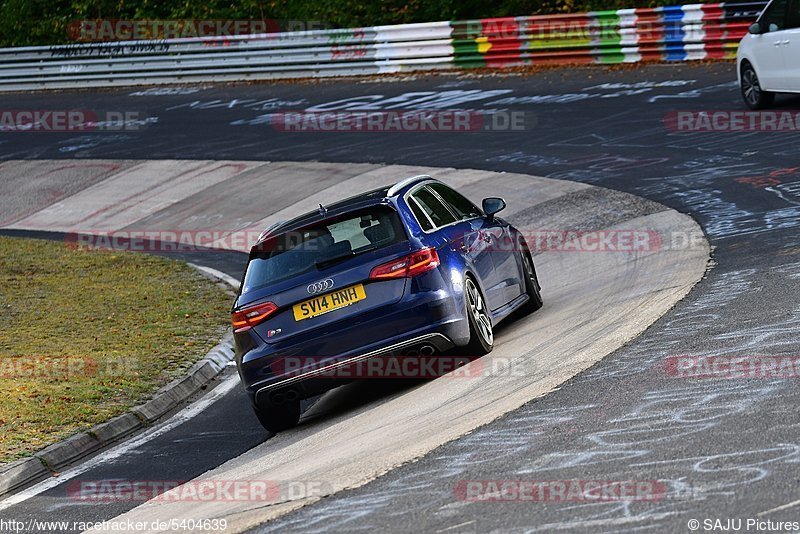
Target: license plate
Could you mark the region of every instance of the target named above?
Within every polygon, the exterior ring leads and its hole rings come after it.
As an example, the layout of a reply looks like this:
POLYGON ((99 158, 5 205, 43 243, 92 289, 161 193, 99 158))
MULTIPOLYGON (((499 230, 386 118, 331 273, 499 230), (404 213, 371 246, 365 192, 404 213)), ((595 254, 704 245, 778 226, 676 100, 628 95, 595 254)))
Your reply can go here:
POLYGON ((318 316, 334 310, 346 307, 354 303, 365 299, 366 295, 362 283, 313 298, 293 306, 294 319, 298 321, 318 316))

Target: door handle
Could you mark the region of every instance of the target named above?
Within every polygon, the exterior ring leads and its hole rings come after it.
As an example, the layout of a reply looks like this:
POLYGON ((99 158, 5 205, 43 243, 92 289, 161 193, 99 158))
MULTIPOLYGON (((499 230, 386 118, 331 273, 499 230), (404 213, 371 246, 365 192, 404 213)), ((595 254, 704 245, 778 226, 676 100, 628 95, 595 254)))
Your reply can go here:
POLYGON ((784 45, 786 45, 790 44, 790 41, 789 40, 786 40, 782 41, 783 46, 784 45))
POLYGON ((776 41, 772 44, 777 47, 777 46, 781 46, 781 42, 780 41, 776 41))

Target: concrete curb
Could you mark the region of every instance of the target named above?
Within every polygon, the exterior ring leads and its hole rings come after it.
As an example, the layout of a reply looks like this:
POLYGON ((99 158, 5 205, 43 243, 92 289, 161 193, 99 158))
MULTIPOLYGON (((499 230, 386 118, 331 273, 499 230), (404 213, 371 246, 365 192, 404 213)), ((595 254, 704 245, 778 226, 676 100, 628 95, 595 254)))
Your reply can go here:
MULTIPOLYGON (((171 382, 157 391, 150 400, 133 408, 128 412, 47 447, 29 457, 0 466, 0 497, 10 494, 31 483, 49 476, 56 476, 61 469, 130 435, 142 428, 151 424, 184 402, 190 397, 208 385, 210 381, 220 374, 234 357, 232 333, 228 333, 222 340, 188 370, 186 375, 171 382)), ((202 273, 218 281, 226 290, 231 289, 224 277, 219 276, 212 270, 204 269, 202 273)))

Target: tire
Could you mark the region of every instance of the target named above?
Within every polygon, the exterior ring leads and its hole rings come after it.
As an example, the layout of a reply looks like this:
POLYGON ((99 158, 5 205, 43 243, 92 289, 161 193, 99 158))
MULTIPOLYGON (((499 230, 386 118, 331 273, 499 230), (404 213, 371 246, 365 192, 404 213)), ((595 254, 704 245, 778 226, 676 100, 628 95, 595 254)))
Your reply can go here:
POLYGON ((469 324, 470 334, 470 340, 466 348, 467 356, 482 356, 489 353, 493 348, 493 330, 490 313, 486 305, 486 301, 478 286, 470 276, 465 276, 465 298, 466 312, 469 324))
POLYGON ((289 401, 279 406, 272 406, 264 409, 254 406, 254 411, 259 421, 264 428, 272 433, 277 433, 292 428, 298 424, 301 413, 300 400, 289 401))
POLYGON ((543 304, 543 300, 541 294, 541 289, 535 269, 533 261, 527 246, 524 242, 520 242, 520 251, 525 272, 525 282, 526 290, 529 300, 518 309, 519 316, 526 316, 542 308, 543 304))
POLYGON ((775 93, 762 90, 755 70, 749 62, 744 62, 742 66, 740 87, 743 99, 749 108, 755 110, 763 109, 769 107, 773 104, 775 97, 775 93))

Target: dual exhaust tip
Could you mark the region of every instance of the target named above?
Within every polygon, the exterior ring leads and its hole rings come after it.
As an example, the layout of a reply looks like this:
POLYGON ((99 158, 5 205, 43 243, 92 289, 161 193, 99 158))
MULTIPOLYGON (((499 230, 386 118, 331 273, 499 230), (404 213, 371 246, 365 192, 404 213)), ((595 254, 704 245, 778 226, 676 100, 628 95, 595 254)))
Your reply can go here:
POLYGON ((291 402, 299 400, 299 393, 294 389, 287 389, 289 390, 274 392, 270 397, 270 401, 275 405, 281 405, 287 402, 291 402))
POLYGON ((432 345, 428 344, 424 344, 418 348, 413 348, 403 352, 404 356, 412 357, 423 356, 431 356, 436 353, 436 348, 432 345))

